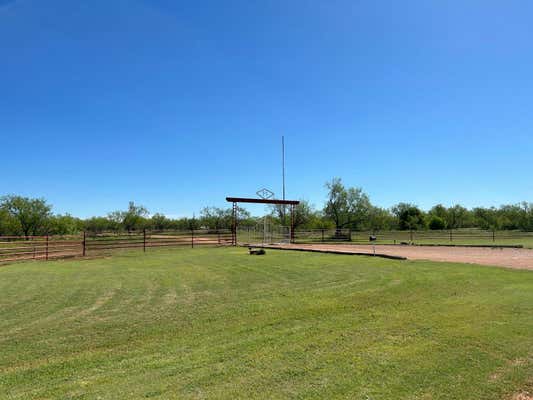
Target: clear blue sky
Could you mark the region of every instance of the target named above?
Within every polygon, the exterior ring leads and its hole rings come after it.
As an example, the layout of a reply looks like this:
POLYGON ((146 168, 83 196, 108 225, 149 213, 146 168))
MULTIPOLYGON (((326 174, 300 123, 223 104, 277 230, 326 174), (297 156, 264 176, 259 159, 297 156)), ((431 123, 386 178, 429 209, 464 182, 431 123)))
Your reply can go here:
POLYGON ((287 197, 308 199, 320 208, 325 198, 324 182, 338 175, 349 185, 361 186, 377 205, 387 207, 404 200, 428 209, 433 204, 496 205, 533 199, 533 4, 530 0, 386 1, 182 1, 144 0, 114 1, 0 0, 0 113, 1 163, 0 194, 13 193, 47 198, 58 211, 85 217, 124 208, 130 199, 171 216, 191 215, 205 205, 225 206, 226 195, 251 196, 263 185, 281 193, 280 136, 284 133, 287 145, 287 197))

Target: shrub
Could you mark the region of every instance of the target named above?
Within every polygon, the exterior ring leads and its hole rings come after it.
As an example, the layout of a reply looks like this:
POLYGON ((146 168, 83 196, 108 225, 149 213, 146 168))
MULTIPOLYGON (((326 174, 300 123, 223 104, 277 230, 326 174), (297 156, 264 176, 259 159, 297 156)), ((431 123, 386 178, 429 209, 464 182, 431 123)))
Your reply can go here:
POLYGON ((432 216, 429 223, 429 228, 432 230, 442 230, 446 228, 446 224, 443 218, 436 216, 432 216))

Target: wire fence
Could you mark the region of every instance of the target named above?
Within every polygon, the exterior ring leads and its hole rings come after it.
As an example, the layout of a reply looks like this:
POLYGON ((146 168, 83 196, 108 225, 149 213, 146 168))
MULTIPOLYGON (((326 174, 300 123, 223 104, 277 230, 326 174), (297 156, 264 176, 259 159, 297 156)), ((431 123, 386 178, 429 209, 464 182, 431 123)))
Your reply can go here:
POLYGON ((0 263, 31 259, 40 260, 47 260, 55 258, 60 258, 86 256, 123 249, 141 249, 146 252, 149 248, 174 247, 224 246, 232 244, 231 230, 204 230, 172 231, 144 231, 128 233, 105 233, 90 235, 84 233, 80 235, 58 236, 0 236, 0 263))

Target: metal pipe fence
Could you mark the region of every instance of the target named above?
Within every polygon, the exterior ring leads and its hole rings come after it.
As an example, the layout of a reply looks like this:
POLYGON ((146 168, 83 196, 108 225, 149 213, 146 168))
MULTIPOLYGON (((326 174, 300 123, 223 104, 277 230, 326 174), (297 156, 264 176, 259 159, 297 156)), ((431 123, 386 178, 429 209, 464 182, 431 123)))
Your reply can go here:
POLYGON ((142 249, 145 253, 149 248, 170 247, 223 246, 232 244, 231 230, 214 230, 202 229, 200 230, 176 231, 140 231, 129 233, 102 233, 91 235, 84 233, 79 235, 59 236, 0 236, 0 263, 24 260, 46 260, 54 258, 79 257, 79 256, 96 255, 100 253, 123 249, 142 249))
MULTIPOLYGON (((117 250, 141 249, 145 252, 153 248, 178 247, 221 246, 234 244, 231 229, 217 230, 200 229, 183 231, 144 231, 90 234, 55 236, 0 236, 0 263, 32 259, 39 260, 96 255, 117 250)), ((350 243, 363 244, 367 243, 382 244, 474 245, 503 245, 520 246, 533 248, 533 232, 511 231, 490 231, 475 229, 465 229, 433 231, 354 231, 347 229, 316 229, 312 230, 295 230, 294 235, 294 243, 350 243)), ((286 242, 288 237, 287 232, 272 229, 267 239, 264 237, 264 229, 253 228, 239 229, 237 237, 239 243, 261 243, 265 240, 274 243, 286 242)))
POLYGON ((436 244, 447 245, 451 244, 472 245, 522 245, 526 247, 533 247, 533 232, 513 231, 494 231, 475 229, 440 230, 400 231, 358 231, 327 229, 316 229, 312 230, 295 230, 295 243, 346 242, 360 243, 395 244, 436 244))

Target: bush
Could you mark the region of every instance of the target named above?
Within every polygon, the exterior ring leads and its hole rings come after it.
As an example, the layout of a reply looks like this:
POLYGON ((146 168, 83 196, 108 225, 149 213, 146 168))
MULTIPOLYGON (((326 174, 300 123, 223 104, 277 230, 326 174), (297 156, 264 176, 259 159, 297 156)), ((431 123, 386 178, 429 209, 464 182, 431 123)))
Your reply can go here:
POLYGON ((446 228, 446 223, 443 218, 436 216, 432 216, 429 223, 429 228, 432 230, 442 230, 446 228))

